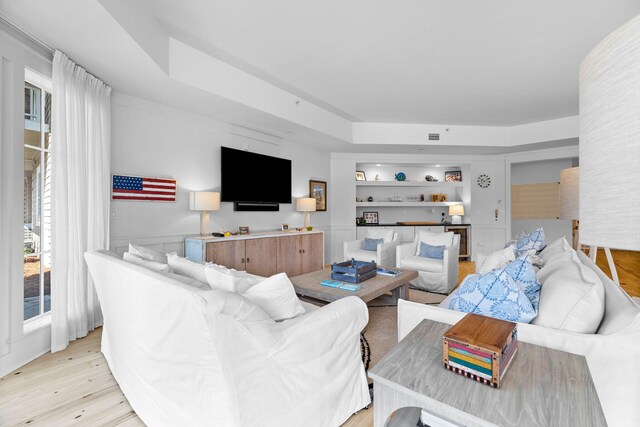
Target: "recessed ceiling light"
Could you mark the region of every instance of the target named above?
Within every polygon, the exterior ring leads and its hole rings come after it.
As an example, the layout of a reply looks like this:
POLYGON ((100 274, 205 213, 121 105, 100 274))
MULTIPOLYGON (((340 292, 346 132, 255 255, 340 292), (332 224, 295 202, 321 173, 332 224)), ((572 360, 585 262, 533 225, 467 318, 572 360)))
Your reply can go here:
POLYGON ((436 164, 435 167, 440 167, 441 165, 440 164, 436 164))
POLYGON ((380 164, 376 164, 377 167, 380 167, 382 165, 380 164))

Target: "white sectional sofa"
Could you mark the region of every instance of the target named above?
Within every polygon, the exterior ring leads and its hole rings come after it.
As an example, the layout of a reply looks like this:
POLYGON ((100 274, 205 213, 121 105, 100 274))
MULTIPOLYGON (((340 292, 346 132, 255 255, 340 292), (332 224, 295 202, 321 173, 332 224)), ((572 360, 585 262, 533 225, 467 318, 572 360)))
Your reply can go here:
MULTIPOLYGON (((538 271, 537 275, 542 285, 539 316, 545 317, 541 323, 547 324, 568 325, 571 329, 588 328, 599 311, 601 318, 596 325, 595 333, 582 333, 532 324, 518 323, 519 337, 522 341, 585 356, 607 421, 610 426, 640 426, 640 376, 637 370, 637 364, 640 359, 640 308, 619 286, 614 284, 583 252, 561 255, 557 247, 547 251, 549 262, 538 271), (604 304, 600 308, 598 288, 585 293, 578 299, 570 295, 563 297, 560 291, 565 283, 562 278, 569 268, 582 268, 575 261, 595 274, 602 283, 604 304), (578 302, 568 307, 566 301, 572 298, 578 302), (564 264, 552 261, 566 256, 564 264), (593 305, 592 310, 584 306, 585 301, 593 305)), ((466 313, 451 310, 444 308, 400 300, 398 306, 398 340, 402 339, 419 323, 424 319, 450 324, 458 322, 466 313)), ((593 276, 582 271, 589 281, 593 276)), ((539 256, 545 257, 546 248, 539 256)))
POLYGON ((102 351, 116 380, 136 413, 148 426, 336 426, 370 403, 367 381, 361 357, 359 336, 369 319, 366 305, 357 297, 347 297, 320 308, 303 303, 306 313, 277 323, 239 295, 228 291, 198 289, 172 277, 122 260, 106 251, 86 252, 85 257, 95 284, 104 316, 102 351))

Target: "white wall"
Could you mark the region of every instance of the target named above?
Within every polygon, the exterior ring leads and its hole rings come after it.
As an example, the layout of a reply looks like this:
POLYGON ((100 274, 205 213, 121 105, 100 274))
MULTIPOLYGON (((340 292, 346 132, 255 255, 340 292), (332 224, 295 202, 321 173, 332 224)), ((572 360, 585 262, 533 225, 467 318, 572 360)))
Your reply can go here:
MULTIPOLYGON (((237 230, 238 226, 249 226, 251 231, 280 229, 281 223, 288 223, 291 227, 303 225, 303 214, 295 210, 295 197, 308 197, 308 180, 313 179, 329 181, 329 154, 269 136, 193 114, 115 92, 112 99, 112 173, 154 177, 171 177, 177 179, 178 193, 176 203, 121 201, 111 201, 111 242, 114 249, 123 248, 129 240, 154 245, 160 249, 182 252, 182 240, 184 236, 198 234, 200 217, 198 212, 189 210, 188 191, 220 191, 220 146, 226 146, 286 158, 292 160, 292 190, 294 204, 280 204, 280 212, 234 212, 232 203, 222 203, 220 212, 211 212, 210 230, 237 230)), ((320 229, 326 228, 330 221, 329 211, 311 213, 311 224, 320 229)), ((256 185, 279 185, 270 181, 270 176, 255 176, 256 185)), ((251 170, 237 164, 239 174, 252 174, 251 170)), ((332 189, 329 185, 327 193, 331 196, 332 189)))
MULTIPOLYGON (((567 158, 563 158, 513 164, 511 168, 511 185, 559 182, 560 178, 560 170, 572 167, 576 159, 567 158)), ((514 236, 523 231, 530 232, 541 226, 545 232, 545 238, 548 243, 564 236, 571 242, 571 230, 572 220, 546 219, 512 219, 511 224, 511 235, 514 236)))

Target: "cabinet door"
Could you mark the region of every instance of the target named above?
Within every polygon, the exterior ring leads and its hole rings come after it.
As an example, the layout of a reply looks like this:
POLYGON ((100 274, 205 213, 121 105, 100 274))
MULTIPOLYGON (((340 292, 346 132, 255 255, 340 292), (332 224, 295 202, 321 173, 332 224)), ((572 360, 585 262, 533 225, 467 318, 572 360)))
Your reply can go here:
POLYGON ((228 268, 233 268, 237 270, 245 270, 245 240, 231 240, 233 241, 219 242, 213 242, 207 243, 206 261, 222 265, 228 268))
POLYGON ((271 276, 277 273, 277 238, 273 237, 274 238, 262 238, 245 240, 246 271, 252 274, 267 277, 271 276))
POLYGON ((323 242, 323 235, 318 233, 315 233, 301 236, 302 260, 302 273, 306 273, 319 270, 323 268, 323 255, 324 251, 323 242))
POLYGON ((415 231, 416 235, 417 235, 419 231, 427 231, 433 233, 439 233, 444 232, 444 226, 441 226, 435 225, 433 226, 417 226, 415 227, 415 231))
POLYGON ((285 272, 290 277, 302 274, 302 249, 301 245, 302 241, 302 236, 295 236, 277 237, 277 272, 285 272))

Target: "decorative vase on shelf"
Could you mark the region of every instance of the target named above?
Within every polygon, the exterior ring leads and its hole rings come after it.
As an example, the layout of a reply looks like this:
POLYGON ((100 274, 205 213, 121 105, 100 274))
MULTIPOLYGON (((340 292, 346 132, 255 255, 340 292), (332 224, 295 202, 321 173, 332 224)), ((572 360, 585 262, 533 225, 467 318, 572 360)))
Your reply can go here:
POLYGON ((405 181, 406 179, 406 174, 402 172, 400 172, 395 174, 395 179, 398 181, 405 181))
POLYGON ((373 197, 371 196, 369 196, 367 200, 369 201, 367 202, 373 202, 373 197))

